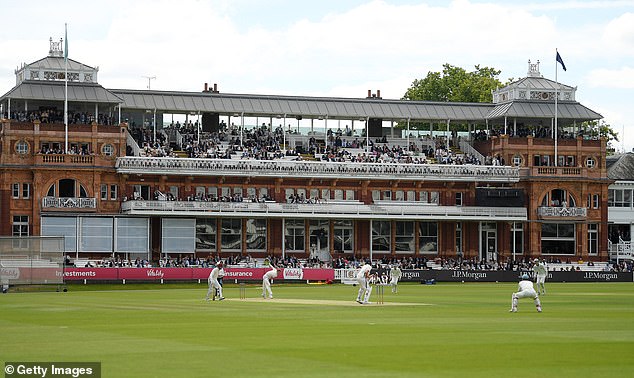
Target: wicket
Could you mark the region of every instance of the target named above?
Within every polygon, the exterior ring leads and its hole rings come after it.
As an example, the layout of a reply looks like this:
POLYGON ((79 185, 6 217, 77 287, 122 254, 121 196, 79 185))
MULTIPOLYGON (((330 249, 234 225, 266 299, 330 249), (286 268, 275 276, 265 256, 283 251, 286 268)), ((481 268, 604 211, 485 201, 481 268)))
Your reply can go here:
POLYGON ((376 303, 379 304, 384 304, 384 289, 385 285, 379 284, 377 285, 376 286, 377 290, 376 291, 376 303))
POLYGON ((239 283, 239 287, 240 299, 242 300, 246 299, 246 284, 244 283, 239 283))

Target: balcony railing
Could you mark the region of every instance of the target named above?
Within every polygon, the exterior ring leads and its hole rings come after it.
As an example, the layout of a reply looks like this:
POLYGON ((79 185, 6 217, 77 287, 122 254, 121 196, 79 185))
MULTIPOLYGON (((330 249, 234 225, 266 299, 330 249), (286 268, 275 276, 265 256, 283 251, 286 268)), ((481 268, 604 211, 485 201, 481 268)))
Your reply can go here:
POLYGON ((44 197, 42 200, 42 208, 52 208, 75 209, 96 209, 96 198, 85 198, 63 197, 44 197))
POLYGON ((583 218, 587 217, 587 208, 581 207, 538 207, 538 215, 543 218, 553 217, 554 218, 583 218))
POLYGON ((531 176, 535 177, 540 176, 569 177, 581 178, 579 177, 587 177, 588 173, 588 169, 583 167, 565 167, 543 166, 534 167, 524 168, 521 169, 521 176, 531 176))
POLYGON ((437 206, 425 203, 403 202, 393 205, 368 205, 354 201, 338 201, 314 204, 293 204, 269 202, 260 203, 246 202, 213 202, 191 201, 154 201, 132 200, 122 203, 121 210, 125 213, 136 215, 153 215, 208 216, 211 212, 218 216, 240 217, 261 216, 287 218, 335 218, 342 217, 360 219, 403 219, 414 220, 418 219, 431 220, 479 220, 522 221, 528 220, 526 208, 490 207, 437 206))
POLYGON ((164 174, 191 176, 209 175, 220 176, 254 176, 324 178, 341 178, 385 180, 397 179, 443 181, 447 180, 469 182, 519 182, 519 168, 506 166, 454 165, 419 164, 374 163, 332 162, 277 160, 202 159, 139 157, 122 157, 117 159, 116 168, 118 173, 137 174, 164 174))
POLYGON ((36 163, 49 164, 63 164, 86 165, 94 165, 94 156, 90 155, 84 155, 62 154, 40 154, 36 156, 36 163))

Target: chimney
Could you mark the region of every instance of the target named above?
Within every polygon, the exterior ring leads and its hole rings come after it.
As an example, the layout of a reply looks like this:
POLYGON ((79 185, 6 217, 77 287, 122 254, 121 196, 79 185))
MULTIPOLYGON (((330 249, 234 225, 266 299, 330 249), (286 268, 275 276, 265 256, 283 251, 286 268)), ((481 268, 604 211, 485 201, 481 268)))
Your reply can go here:
POLYGON ((214 93, 218 93, 217 84, 218 83, 214 83, 213 87, 213 91, 214 93))
POLYGON ((208 83, 204 83, 204 92, 208 92, 208 83))
POLYGON ((368 91, 367 97, 370 98, 371 98, 372 94, 371 95, 371 91, 369 88, 368 91))
POLYGON ((376 96, 377 98, 381 98, 381 94, 380 90, 381 89, 377 90, 377 95, 376 96))

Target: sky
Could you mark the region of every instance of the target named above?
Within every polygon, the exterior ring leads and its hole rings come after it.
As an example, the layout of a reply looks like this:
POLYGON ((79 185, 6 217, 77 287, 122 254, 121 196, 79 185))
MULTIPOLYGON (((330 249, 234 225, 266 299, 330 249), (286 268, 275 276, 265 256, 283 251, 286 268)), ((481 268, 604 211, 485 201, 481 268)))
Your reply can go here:
POLYGON ((471 0, 440 1, 424 0, 331 0, 309 1, 285 0, 156 0, 28 1, 2 0, 3 23, 0 27, 0 92, 5 93, 15 85, 15 71, 20 65, 31 63, 48 55, 50 37, 57 40, 64 37, 64 23, 68 25, 68 58, 99 68, 98 83, 109 89, 147 89, 149 83, 152 90, 202 91, 205 83, 217 83, 220 92, 231 93, 365 98, 369 89, 387 99, 400 99, 415 80, 424 78, 428 72, 441 71, 445 62, 472 71, 477 64, 501 70, 500 81, 526 77, 529 61, 540 61, 540 73, 547 78, 555 80, 555 55, 558 50, 568 70, 557 69, 557 79, 561 83, 577 87, 576 101, 603 115, 621 139, 613 145, 618 151, 633 151, 634 144, 634 0, 533 0, 521 1, 471 0))

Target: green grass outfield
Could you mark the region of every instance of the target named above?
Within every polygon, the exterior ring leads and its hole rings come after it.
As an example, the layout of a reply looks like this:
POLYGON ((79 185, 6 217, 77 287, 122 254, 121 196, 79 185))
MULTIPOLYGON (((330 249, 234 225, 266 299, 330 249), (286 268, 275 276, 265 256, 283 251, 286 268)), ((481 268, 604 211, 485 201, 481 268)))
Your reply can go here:
POLYGON ((544 313, 537 313, 531 299, 520 300, 519 313, 509 313, 511 293, 517 288, 515 283, 492 283, 456 284, 440 283, 436 285, 401 284, 397 296, 385 289, 385 305, 360 305, 354 302, 358 288, 344 285, 273 285, 275 300, 263 300, 260 286, 246 286, 247 300, 240 300, 237 285, 225 285, 225 301, 205 302, 206 284, 71 285, 67 293, 45 292, 14 292, 0 296, 0 358, 3 367, 6 361, 101 361, 103 377, 459 377, 634 377, 634 283, 547 283, 548 294, 542 297, 544 313))

